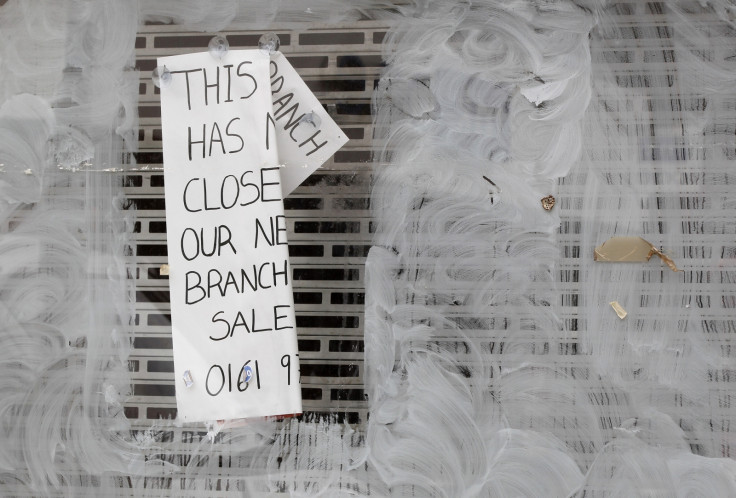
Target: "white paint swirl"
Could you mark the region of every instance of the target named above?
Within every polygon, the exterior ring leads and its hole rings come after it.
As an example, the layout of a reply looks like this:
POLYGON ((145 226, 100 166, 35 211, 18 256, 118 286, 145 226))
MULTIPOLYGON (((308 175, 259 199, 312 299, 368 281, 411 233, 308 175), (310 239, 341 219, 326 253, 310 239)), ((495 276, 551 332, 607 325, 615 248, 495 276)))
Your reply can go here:
POLYGON ((396 5, 369 0, 346 3, 334 0, 266 2, 178 0, 0 1, 0 492, 5 496, 356 496, 736 496, 731 397, 734 259, 733 185, 734 137, 734 7, 726 0, 697 2, 500 1, 426 1, 396 5), (143 22, 174 23, 190 31, 313 25, 375 17, 392 24, 383 45, 387 66, 374 95, 376 176, 371 202, 377 233, 367 264, 366 365, 371 412, 365 427, 317 418, 274 423, 262 421, 207 431, 164 422, 133 432, 121 409, 130 391, 130 292, 124 253, 133 219, 117 209, 122 202, 119 177, 85 171, 89 165, 114 168, 136 145, 138 75, 132 70, 136 29, 143 22), (606 265, 592 262, 592 249, 612 235, 640 235, 672 252, 683 274, 649 266, 606 265), (615 298, 630 312, 623 322, 606 304, 615 298), (558 201, 552 212, 541 210, 540 199, 552 193, 558 201))

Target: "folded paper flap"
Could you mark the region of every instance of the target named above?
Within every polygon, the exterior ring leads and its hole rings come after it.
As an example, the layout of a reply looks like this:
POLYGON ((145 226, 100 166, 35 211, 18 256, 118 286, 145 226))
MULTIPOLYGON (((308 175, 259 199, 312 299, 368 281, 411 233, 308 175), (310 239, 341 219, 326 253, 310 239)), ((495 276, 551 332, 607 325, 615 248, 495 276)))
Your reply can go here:
POLYGON ((281 52, 271 53, 270 76, 273 105, 273 124, 278 145, 279 162, 283 165, 281 179, 284 196, 288 196, 296 188, 344 145, 348 139, 287 59, 281 52))
POLYGON ((650 260, 653 255, 657 255, 670 269, 676 272, 682 270, 678 270, 673 260, 648 241, 640 237, 613 237, 594 249, 594 260, 602 262, 645 262, 650 260))

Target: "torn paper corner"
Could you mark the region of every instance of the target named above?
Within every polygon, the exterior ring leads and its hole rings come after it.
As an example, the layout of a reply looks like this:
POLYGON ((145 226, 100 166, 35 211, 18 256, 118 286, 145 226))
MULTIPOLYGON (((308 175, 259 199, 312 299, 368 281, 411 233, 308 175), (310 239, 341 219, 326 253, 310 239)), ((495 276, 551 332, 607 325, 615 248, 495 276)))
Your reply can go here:
POLYGON ((682 271, 677 268, 673 260, 662 252, 652 244, 641 237, 613 237, 594 249, 594 260, 600 262, 648 262, 653 255, 657 255, 673 272, 682 271))
POLYGON ((613 301, 609 303, 616 313, 620 319, 624 319, 627 315, 627 313, 625 309, 621 306, 621 304, 616 301, 613 301))
POLYGON ((279 162, 284 165, 281 171, 281 180, 283 195, 287 196, 342 147, 348 140, 347 135, 342 131, 286 58, 280 51, 271 54, 270 73, 273 119, 271 123, 274 127, 278 151, 279 162))

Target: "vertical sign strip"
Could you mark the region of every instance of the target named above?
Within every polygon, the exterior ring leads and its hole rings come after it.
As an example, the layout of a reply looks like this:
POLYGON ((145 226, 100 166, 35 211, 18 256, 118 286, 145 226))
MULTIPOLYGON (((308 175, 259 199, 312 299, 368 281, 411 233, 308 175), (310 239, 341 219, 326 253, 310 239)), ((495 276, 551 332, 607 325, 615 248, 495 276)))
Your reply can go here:
POLYGON ((301 401, 296 330, 283 203, 269 81, 269 56, 259 50, 236 50, 217 61, 208 52, 160 58, 157 63, 171 71, 171 82, 161 90, 161 97, 167 230, 177 407, 179 420, 191 422, 301 413, 301 401))

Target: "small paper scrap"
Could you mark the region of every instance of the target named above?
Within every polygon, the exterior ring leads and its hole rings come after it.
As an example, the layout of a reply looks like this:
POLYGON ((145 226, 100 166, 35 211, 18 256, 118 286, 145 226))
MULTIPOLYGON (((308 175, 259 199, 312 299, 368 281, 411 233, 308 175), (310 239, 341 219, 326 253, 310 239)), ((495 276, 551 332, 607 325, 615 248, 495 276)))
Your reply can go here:
POLYGON ((613 301, 609 303, 616 313, 620 319, 624 319, 627 315, 627 313, 625 309, 616 301, 613 301))
POLYGON ((169 265, 167 264, 163 264, 160 268, 160 275, 163 276, 169 275, 169 265))
POLYGON ((594 260, 600 262, 645 262, 650 260, 652 256, 657 255, 671 270, 676 272, 680 271, 671 258, 663 253, 652 244, 641 237, 612 237, 601 245, 596 248, 594 254, 594 260))

